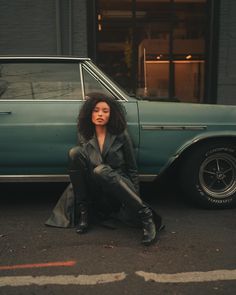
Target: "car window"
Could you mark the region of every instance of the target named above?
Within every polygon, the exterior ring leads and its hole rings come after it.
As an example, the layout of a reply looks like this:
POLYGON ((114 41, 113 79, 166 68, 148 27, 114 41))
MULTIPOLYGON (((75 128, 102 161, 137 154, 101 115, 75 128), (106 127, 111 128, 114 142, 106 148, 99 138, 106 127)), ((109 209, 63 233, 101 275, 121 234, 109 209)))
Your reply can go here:
POLYGON ((29 100, 45 100, 49 99, 55 100, 68 99, 82 99, 82 95, 80 73, 78 64, 68 63, 16 63, 11 63, 7 64, 5 63, 0 65, 0 99, 29 100))
POLYGON ((98 79, 98 78, 90 73, 83 67, 83 79, 84 85, 85 97, 92 93, 102 93, 111 97, 116 98, 111 93, 98 79))

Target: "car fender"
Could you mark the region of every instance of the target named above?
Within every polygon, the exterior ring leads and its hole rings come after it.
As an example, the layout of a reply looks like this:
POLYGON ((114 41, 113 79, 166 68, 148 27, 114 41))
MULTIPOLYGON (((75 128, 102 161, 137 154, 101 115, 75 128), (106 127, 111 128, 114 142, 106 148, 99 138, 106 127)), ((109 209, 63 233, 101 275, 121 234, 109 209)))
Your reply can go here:
POLYGON ((176 152, 167 162, 163 167, 160 172, 161 175, 164 171, 165 171, 171 166, 186 152, 191 148, 192 148, 198 144, 208 140, 221 139, 230 139, 234 140, 235 147, 236 145, 236 131, 229 130, 227 131, 215 131, 207 132, 199 134, 195 137, 190 140, 185 142, 182 146, 180 146, 176 152))

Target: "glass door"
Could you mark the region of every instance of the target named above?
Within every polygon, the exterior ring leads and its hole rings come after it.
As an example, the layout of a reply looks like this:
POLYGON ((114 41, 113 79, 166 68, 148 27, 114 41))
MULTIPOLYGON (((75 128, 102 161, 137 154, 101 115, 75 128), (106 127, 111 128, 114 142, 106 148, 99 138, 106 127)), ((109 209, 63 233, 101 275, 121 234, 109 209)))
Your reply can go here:
POLYGON ((97 13, 98 24, 97 29, 98 40, 97 49, 97 63, 117 82, 128 91, 133 92, 137 95, 152 100, 157 100, 187 102, 194 102, 198 103, 203 102, 205 73, 205 43, 207 28, 207 0, 130 0, 112 1, 98 0, 97 3, 98 8, 97 13))

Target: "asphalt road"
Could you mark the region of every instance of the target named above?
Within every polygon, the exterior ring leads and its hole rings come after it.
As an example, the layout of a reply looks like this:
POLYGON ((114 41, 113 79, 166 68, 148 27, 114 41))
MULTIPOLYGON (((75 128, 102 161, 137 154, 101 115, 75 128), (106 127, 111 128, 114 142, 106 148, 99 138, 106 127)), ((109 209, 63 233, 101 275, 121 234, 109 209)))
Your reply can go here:
POLYGON ((137 294, 177 294, 181 295, 216 294, 236 294, 236 209, 220 210, 206 210, 194 207, 181 199, 177 190, 164 181, 158 187, 148 184, 142 185, 142 194, 145 199, 152 204, 163 217, 166 228, 161 235, 158 243, 149 247, 145 247, 140 244, 141 233, 139 229, 130 228, 121 224, 114 230, 95 225, 86 235, 77 235, 73 229, 63 229, 47 227, 43 225, 66 184, 0 184, 1 189, 0 208, 0 294, 51 294, 101 294, 106 295, 137 294))

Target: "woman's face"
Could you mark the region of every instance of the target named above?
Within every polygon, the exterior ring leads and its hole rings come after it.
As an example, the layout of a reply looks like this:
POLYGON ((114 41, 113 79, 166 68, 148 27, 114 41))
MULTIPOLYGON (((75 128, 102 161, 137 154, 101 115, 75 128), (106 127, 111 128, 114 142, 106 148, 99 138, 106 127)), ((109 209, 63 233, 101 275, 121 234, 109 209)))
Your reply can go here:
POLYGON ((92 123, 97 126, 104 126, 108 123, 110 116, 110 106, 105 102, 98 102, 95 106, 92 112, 92 123))

